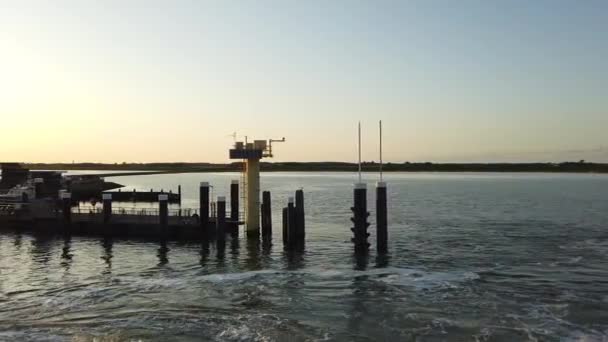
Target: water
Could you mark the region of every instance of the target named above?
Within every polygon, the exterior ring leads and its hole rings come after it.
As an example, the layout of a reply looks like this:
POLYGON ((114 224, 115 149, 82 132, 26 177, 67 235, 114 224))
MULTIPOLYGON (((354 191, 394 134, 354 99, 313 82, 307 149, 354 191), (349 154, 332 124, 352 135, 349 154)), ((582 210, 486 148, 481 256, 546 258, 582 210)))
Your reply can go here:
MULTIPOLYGON (((608 176, 557 174, 389 174, 389 256, 381 259, 372 251, 368 259, 353 258, 349 217, 354 176, 346 173, 263 173, 262 188, 273 191, 274 237, 272 246, 249 242, 244 237, 227 243, 225 252, 198 244, 148 242, 75 237, 68 238, 9 233, 0 234, 0 340, 86 340, 231 341, 446 341, 607 341, 608 333, 608 176), (280 206, 301 186, 306 193, 307 231, 306 252, 289 255, 282 250, 278 215, 280 206)), ((229 181, 239 177, 235 174, 183 174, 136 177, 117 177, 110 180, 143 190, 184 188, 184 206, 197 207, 197 186, 201 180, 214 184, 214 196, 228 194, 229 181)), ((373 187, 369 187, 372 225, 370 241, 374 247, 373 187)))

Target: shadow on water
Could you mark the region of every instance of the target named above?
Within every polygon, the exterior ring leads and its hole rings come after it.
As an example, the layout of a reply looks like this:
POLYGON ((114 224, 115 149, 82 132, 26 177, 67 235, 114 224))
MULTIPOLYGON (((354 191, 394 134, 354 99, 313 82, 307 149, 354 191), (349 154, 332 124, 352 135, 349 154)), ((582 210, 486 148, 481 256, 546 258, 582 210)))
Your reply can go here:
POLYGON ((301 250, 284 250, 284 259, 286 266, 287 270, 296 270, 305 267, 305 251, 301 250))
POLYGON ((238 266, 238 262, 240 251, 239 252, 240 244, 238 237, 236 237, 232 236, 230 240, 230 252, 232 263, 236 266, 238 266))
POLYGON ((200 253, 200 260, 199 262, 201 266, 205 266, 208 260, 210 252, 210 247, 208 239, 204 239, 201 244, 200 253))
POLYGON ((20 249, 22 245, 22 239, 23 237, 21 232, 17 231, 15 234, 15 236, 13 242, 14 247, 15 245, 16 250, 20 250, 20 249))
POLYGON ((169 261, 168 256, 169 249, 167 245, 167 242, 163 240, 163 241, 160 242, 160 245, 157 254, 159 261, 158 266, 161 267, 167 265, 169 261))
POLYGON ((370 313, 369 314, 367 299, 369 295, 369 285, 366 284, 368 277, 366 274, 361 276, 355 276, 352 282, 352 305, 349 316, 348 323, 348 330, 349 334, 356 336, 364 332, 362 328, 362 321, 368 320, 370 313))
POLYGON ((106 266, 104 273, 111 273, 112 266, 113 250, 113 246, 114 242, 112 238, 106 237, 101 240, 101 244, 103 249, 103 254, 101 258, 105 262, 106 266))
POLYGON ((246 245, 247 253, 247 257, 245 261, 247 269, 250 270, 257 270, 261 269, 262 265, 260 257, 260 242, 259 238, 248 238, 246 245))
POLYGON ((367 269, 369 262, 369 255, 367 254, 359 253, 355 253, 354 255, 353 253, 354 265, 354 270, 361 271, 363 271, 367 269))
POLYGON ((63 240, 63 244, 61 257, 62 259, 61 265, 64 269, 66 272, 70 269, 73 259, 73 255, 71 252, 71 244, 72 240, 70 235, 64 235, 63 240))
POLYGON ((272 248, 273 244, 272 243, 272 239, 269 237, 264 237, 262 241, 262 252, 265 257, 270 256, 272 252, 272 248))
MULTIPOLYGON (((348 324, 348 329, 350 335, 357 336, 363 332, 361 325, 362 321, 366 320, 369 315, 366 300, 368 297, 368 283, 367 285, 368 275, 363 274, 361 275, 355 275, 352 282, 352 307, 349 315, 348 324)), ((366 271, 369 265, 370 257, 368 253, 353 253, 354 270, 359 271, 366 271)))
POLYGON ((36 234, 31 242, 30 254, 32 257, 33 261, 44 266, 47 265, 50 259, 50 253, 52 248, 52 244, 53 238, 51 235, 41 234, 36 234))
POLYGON ((225 240, 217 240, 216 245, 216 250, 217 254, 216 254, 218 262, 218 266, 224 266, 225 262, 225 253, 226 245, 225 240))
POLYGON ((389 266, 390 258, 391 257, 387 254, 380 254, 376 256, 376 268, 385 268, 389 266))

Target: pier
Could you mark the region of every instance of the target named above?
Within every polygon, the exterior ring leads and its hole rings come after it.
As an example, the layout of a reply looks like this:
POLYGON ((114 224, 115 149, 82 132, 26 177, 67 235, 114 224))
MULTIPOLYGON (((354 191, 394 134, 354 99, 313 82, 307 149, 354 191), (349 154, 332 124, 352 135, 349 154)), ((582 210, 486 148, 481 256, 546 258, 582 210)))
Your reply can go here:
MULTIPOLYGON (((17 204, 8 209, 0 211, 0 228, 19 229, 51 233, 65 233, 79 235, 94 235, 124 237, 187 240, 199 240, 206 236, 215 236, 214 232, 202 231, 200 209, 188 208, 168 208, 168 195, 164 194, 159 195, 158 208, 116 207, 112 206, 112 195, 106 194, 101 208, 97 207, 74 207, 69 193, 64 193, 61 201, 63 208, 44 207, 40 204, 36 205, 17 204)), ((224 219, 220 218, 227 233, 234 233, 244 222, 239 219, 235 220, 231 217, 227 217, 224 211, 224 219)), ((208 223, 204 228, 215 227, 218 220, 216 203, 210 201, 208 215, 204 220, 208 223)))
MULTIPOLYGON (((285 142, 284 138, 280 140, 256 140, 252 143, 238 142, 229 151, 230 159, 242 159, 244 167, 242 181, 232 180, 226 194, 219 194, 213 199, 210 190, 213 186, 208 182, 200 182, 198 208, 182 207, 181 185, 176 192, 160 190, 140 191, 100 191, 88 204, 80 197, 69 191, 75 177, 68 177, 65 182, 54 179, 52 186, 64 188, 55 193, 49 191, 49 178, 32 178, 24 175, 27 171, 10 164, 11 170, 20 176, 19 184, 6 194, 0 195, 0 229, 13 229, 54 234, 153 239, 162 241, 173 240, 206 241, 214 240, 223 245, 228 234, 234 240, 238 239, 240 226, 244 225, 248 240, 259 240, 260 232, 265 245, 272 244, 272 206, 270 191, 264 191, 261 197, 259 161, 263 158, 272 157, 272 142, 285 142), (139 202, 149 202, 152 206, 142 207, 139 202)), ((290 197, 282 211, 282 240, 286 251, 304 251, 306 238, 304 190, 295 190, 295 196, 290 197)), ((367 255, 369 247, 368 218, 370 214, 367 210, 367 185, 363 182, 359 172, 359 182, 355 185, 351 220, 355 255, 367 255)), ((388 252, 387 214, 387 198, 386 183, 382 181, 377 184, 377 211, 376 220, 377 250, 380 255, 388 252)))

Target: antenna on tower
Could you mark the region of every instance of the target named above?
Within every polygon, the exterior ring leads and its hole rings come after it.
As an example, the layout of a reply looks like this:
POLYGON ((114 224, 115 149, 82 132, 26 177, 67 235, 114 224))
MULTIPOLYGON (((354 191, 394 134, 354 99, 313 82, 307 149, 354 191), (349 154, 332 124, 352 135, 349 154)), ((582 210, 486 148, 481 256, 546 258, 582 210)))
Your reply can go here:
POLYGON ((380 182, 384 181, 383 180, 383 169, 382 142, 382 120, 379 120, 379 164, 380 182))
POLYGON ((237 139, 237 132, 233 132, 232 134, 227 135, 227 137, 232 137, 235 143, 237 139))
POLYGON ((362 172, 361 161, 361 123, 359 120, 358 127, 358 179, 360 184, 362 181, 361 170, 362 172))

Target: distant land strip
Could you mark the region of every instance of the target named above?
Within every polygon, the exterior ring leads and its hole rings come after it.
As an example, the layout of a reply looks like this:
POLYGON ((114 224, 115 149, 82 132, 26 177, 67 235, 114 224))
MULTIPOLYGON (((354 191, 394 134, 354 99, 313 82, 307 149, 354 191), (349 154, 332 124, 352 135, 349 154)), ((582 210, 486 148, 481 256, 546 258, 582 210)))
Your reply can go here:
MULTIPOLYGON (((546 163, 432 163, 428 162, 422 163, 383 163, 383 171, 390 172, 543 172, 576 173, 608 173, 608 164, 580 161, 578 162, 546 163)), ((174 173, 209 172, 237 172, 242 170, 243 166, 241 162, 225 164, 199 163, 188 163, 177 162, 173 163, 122 163, 118 164, 90 163, 61 163, 57 164, 27 163, 23 166, 33 170, 84 170, 107 171, 125 171, 130 175, 174 173)), ((354 163, 338 162, 279 162, 273 163, 261 162, 261 170, 267 172, 291 171, 304 172, 317 172, 330 171, 353 172, 358 171, 358 165, 354 163)), ((379 164, 372 162, 364 162, 361 169, 366 172, 378 172, 379 164)), ((100 174, 104 176, 111 176, 111 174, 100 174)))

